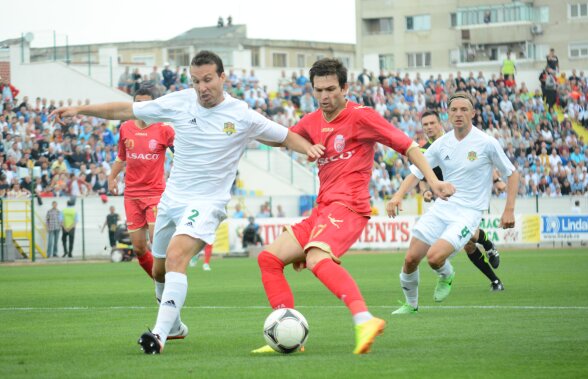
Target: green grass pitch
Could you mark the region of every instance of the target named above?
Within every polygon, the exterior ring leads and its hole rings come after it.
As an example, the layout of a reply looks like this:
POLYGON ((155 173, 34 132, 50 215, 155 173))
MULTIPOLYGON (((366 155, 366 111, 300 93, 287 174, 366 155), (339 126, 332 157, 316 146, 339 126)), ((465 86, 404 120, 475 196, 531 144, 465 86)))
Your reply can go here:
POLYGON ((256 260, 250 259, 212 259, 212 272, 203 272, 200 265, 189 269, 189 292, 181 317, 191 330, 186 340, 168 342, 161 356, 144 355, 135 342, 141 333, 153 325, 157 314, 153 285, 136 263, 59 264, 12 266, 0 266, 0 378, 267 378, 579 378, 588 376, 588 250, 543 250, 503 251, 497 272, 507 288, 504 293, 490 293, 488 280, 460 253, 453 261, 456 271, 453 292, 445 302, 437 304, 433 302, 434 274, 424 262, 421 266, 420 310, 418 315, 390 316, 402 294, 397 280, 404 254, 350 254, 342 260, 360 286, 372 313, 389 321, 385 333, 377 339, 369 355, 353 356, 354 336, 351 318, 346 308, 309 272, 296 273, 287 266, 286 271, 294 292, 298 310, 305 315, 310 325, 310 333, 305 352, 288 355, 251 355, 250 350, 263 345, 262 324, 270 311, 261 286, 256 260))

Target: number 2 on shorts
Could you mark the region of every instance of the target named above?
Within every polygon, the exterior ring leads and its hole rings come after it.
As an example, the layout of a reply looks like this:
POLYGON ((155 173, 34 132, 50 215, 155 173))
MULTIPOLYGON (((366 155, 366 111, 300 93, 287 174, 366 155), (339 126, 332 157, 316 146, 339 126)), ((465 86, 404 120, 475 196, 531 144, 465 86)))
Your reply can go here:
POLYGON ((196 217, 198 217, 199 213, 196 209, 192 209, 191 211, 191 215, 187 218, 192 222, 194 222, 196 217))

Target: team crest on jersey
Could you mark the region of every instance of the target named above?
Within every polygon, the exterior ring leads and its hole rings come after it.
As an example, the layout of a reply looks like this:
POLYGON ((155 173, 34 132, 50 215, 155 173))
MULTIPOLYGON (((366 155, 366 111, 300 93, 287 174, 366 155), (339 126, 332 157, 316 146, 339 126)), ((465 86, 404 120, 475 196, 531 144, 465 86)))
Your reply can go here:
POLYGON ((236 129, 234 124, 231 122, 225 122, 224 125, 223 132, 227 134, 229 136, 236 133, 236 129))
POLYGON ((334 146, 336 152, 340 153, 344 150, 345 146, 345 140, 344 136, 339 134, 335 137, 334 146))
POLYGON ((470 151, 467 156, 467 159, 471 161, 475 161, 477 158, 477 153, 474 151, 470 151))
POLYGON ((158 143, 157 140, 153 139, 152 139, 150 140, 149 141, 148 146, 151 151, 155 151, 157 148, 158 143))
POLYGON ((135 143, 133 139, 125 139, 124 143, 127 150, 132 150, 134 147, 135 143))

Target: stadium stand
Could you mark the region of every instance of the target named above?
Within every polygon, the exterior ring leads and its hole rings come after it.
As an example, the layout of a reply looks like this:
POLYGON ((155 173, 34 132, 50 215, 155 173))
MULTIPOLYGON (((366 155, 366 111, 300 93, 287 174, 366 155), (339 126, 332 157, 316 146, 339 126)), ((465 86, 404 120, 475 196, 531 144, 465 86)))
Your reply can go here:
MULTIPOLYGON (((475 125, 496 138, 521 174, 520 196, 555 197, 586 194, 588 185, 586 137, 588 139, 587 79, 583 72, 572 70, 571 74, 542 72, 538 77, 543 89, 530 90, 525 82, 517 83, 496 73, 486 78, 482 72, 462 77, 460 72, 443 77, 439 75, 423 79, 420 74, 382 73, 378 76, 365 73, 351 78, 348 96, 352 100, 372 108, 421 144, 426 141, 418 119, 425 109, 436 109, 447 129, 447 97, 457 90, 470 91, 477 99, 475 125), (546 75, 552 75, 556 83, 554 107, 549 108, 544 96, 546 75)), ((61 126, 48 119, 48 114, 59 105, 74 104, 72 100, 50 100, 43 98, 18 97, 18 89, 3 80, 0 88, 2 95, 0 125, 2 129, 0 187, 0 196, 11 198, 28 196, 31 185, 27 177, 30 167, 38 167, 33 191, 42 197, 76 196, 107 193, 105 182, 117 152, 118 123, 89 117, 77 117, 69 125, 61 126)), ((253 72, 236 75, 232 69, 227 76, 227 91, 248 103, 251 108, 287 127, 294 125, 305 114, 317 109, 308 78, 295 72, 288 76, 283 73, 273 91, 258 81, 253 72)), ((374 200, 389 198, 408 173, 408 161, 385 146, 376 146, 370 192, 374 200)), ((174 72, 147 75, 127 74, 119 80, 119 88, 130 93, 144 82, 152 82, 168 93, 190 87, 186 71, 178 69, 174 72)), ((235 193, 247 193, 246 183, 237 180, 234 187, 235 193)), ((292 158, 307 166, 305 159, 294 154, 292 158)), ((171 153, 165 168, 168 174, 172 164, 171 153)))

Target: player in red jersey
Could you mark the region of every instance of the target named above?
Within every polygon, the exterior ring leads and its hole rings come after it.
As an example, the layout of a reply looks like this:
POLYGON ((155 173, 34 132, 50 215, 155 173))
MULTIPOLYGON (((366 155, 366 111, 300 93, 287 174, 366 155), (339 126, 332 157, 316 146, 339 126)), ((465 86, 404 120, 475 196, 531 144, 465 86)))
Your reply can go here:
MULTIPOLYGON (((310 216, 301 222, 285 229, 288 233, 282 233, 258 258, 264 288, 272 308, 294 308, 294 298, 283 271, 285 265, 293 264, 295 268, 307 268, 334 294, 345 303, 352 315, 355 326, 356 338, 355 354, 368 353, 376 336, 384 331, 385 321, 372 316, 355 281, 341 265, 340 258, 357 239, 367 223, 371 212, 369 186, 374 159, 374 147, 376 143, 382 143, 405 155, 426 174, 427 180, 431 180, 433 191, 444 200, 455 192, 452 185, 438 180, 416 143, 377 114, 374 110, 346 100, 345 96, 348 89, 347 70, 338 60, 327 58, 316 61, 310 70, 310 78, 315 98, 319 101, 320 109, 306 116, 290 130, 301 135, 314 144, 320 144, 326 147, 325 153, 318 160, 320 187, 317 203, 310 216)), ((253 351, 259 353, 271 351, 268 345, 253 351)))
MULTIPOLYGON (((128 228, 134 251, 138 258, 139 263, 149 276, 152 277, 153 258, 151 253, 148 249, 147 232, 149 233, 149 241, 153 240, 153 233, 158 203, 165 188, 164 167, 166 151, 168 147, 172 147, 175 133, 171 125, 163 123, 148 125, 139 120, 128 120, 120 126, 120 139, 118 145, 118 155, 113 165, 109 179, 109 188, 111 193, 118 194, 118 188, 117 177, 127 163, 125 179, 124 202, 128 228)), ((140 87, 133 97, 136 102, 152 100, 156 98, 155 87, 140 87)), ((160 281, 156 279, 156 284, 160 281)))

